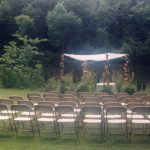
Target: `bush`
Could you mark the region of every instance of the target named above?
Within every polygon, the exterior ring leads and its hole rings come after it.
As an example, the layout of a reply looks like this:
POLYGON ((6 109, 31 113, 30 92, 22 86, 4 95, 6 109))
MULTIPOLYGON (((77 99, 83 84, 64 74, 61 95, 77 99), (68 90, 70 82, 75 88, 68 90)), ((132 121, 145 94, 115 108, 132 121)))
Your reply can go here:
POLYGON ((77 92, 87 92, 91 91, 91 88, 89 84, 85 83, 80 83, 77 88, 77 92))
POLYGON ((109 94, 113 94, 112 89, 109 85, 103 85, 103 87, 101 91, 101 92, 105 92, 109 94))
POLYGON ((58 89, 60 84, 60 80, 59 80, 55 77, 51 77, 48 81, 45 86, 45 91, 55 91, 60 90, 58 89))
POLYGON ((40 88, 44 86, 44 82, 45 83, 43 78, 41 74, 42 74, 41 70, 36 68, 34 69, 33 69, 29 67, 23 68, 24 69, 17 67, 15 67, 11 69, 9 68, 4 68, 2 72, 2 87, 7 88, 38 88, 36 87, 40 88))
POLYGON ((131 95, 136 92, 136 86, 132 84, 127 84, 129 85, 125 85, 122 87, 122 91, 129 94, 130 95, 131 95))

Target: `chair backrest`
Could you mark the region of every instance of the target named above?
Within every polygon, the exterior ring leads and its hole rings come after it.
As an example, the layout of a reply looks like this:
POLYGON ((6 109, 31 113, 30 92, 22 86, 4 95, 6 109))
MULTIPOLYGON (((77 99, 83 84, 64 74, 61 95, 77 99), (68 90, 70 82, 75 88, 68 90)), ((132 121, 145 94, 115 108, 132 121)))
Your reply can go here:
POLYGON ((132 108, 132 113, 143 114, 150 114, 150 107, 144 106, 136 106, 132 108))
POLYGON ((54 112, 53 106, 40 104, 38 105, 36 105, 35 108, 35 112, 38 112, 36 113, 41 112, 41 113, 48 112, 46 113, 50 112, 54 112))
POLYGON ((101 107, 101 105, 97 102, 87 102, 80 105, 81 109, 82 107, 91 106, 96 106, 101 107))
POLYGON ((13 101, 11 100, 4 99, 0 99, 0 104, 12 105, 13 103, 13 101))
POLYGON ((0 104, 0 112, 6 110, 7 111, 8 110, 7 105, 3 104, 0 104))
POLYGON ((106 98, 116 98, 115 95, 103 95, 98 98, 101 100, 102 100, 106 98))
POLYGON ((55 109, 56 115, 62 116, 60 115, 64 114, 75 114, 74 111, 74 107, 67 105, 58 105, 60 106, 56 106, 55 109))
POLYGON ((69 101, 62 101, 58 104, 61 106, 64 105, 68 106, 72 106, 72 107, 76 108, 77 104, 76 106, 76 103, 69 101))
POLYGON ((84 103, 89 102, 98 102, 98 101, 97 97, 93 96, 88 96, 90 97, 84 97, 82 98, 82 102, 86 102, 84 103))
POLYGON ((101 107, 97 106, 86 106, 82 108, 82 112, 84 118, 85 115, 101 115, 102 117, 102 111, 101 107))
POLYGON ((49 101, 50 101, 56 104, 57 102, 58 104, 61 100, 61 98, 57 97, 48 97, 44 100, 49 101))
POLYGON ((16 102, 20 105, 27 105, 30 109, 31 110, 34 106, 34 105, 31 101, 27 100, 23 100, 16 102))
POLYGON ((38 93, 29 93, 27 94, 27 98, 28 100, 30 96, 40 97, 42 96, 38 93))
POLYGON ((138 100, 137 100, 134 98, 128 98, 124 100, 125 104, 127 105, 127 104, 132 102, 135 103, 142 103, 142 101, 138 100))
POLYGON ((116 106, 118 107, 119 105, 119 107, 122 106, 120 102, 108 102, 103 104, 103 108, 106 109, 107 107, 116 106))
POLYGON ((40 101, 39 100, 38 105, 44 105, 53 106, 54 108, 55 103, 51 101, 40 101))
POLYGON ((118 98, 122 96, 128 96, 128 93, 117 93, 114 95, 118 98))
POLYGON ((136 92, 138 93, 133 93, 133 96, 138 98, 141 97, 146 96, 148 94, 145 92, 136 92))
POLYGON ((135 98, 131 95, 123 95, 125 96, 121 96, 117 99, 120 101, 123 101, 123 103, 125 99, 130 98, 135 98))
POLYGON ((120 114, 127 113, 127 111, 125 107, 121 106, 110 106, 106 108, 106 114, 120 114))
POLYGON ((31 96, 30 95, 29 100, 34 103, 38 103, 38 102, 43 100, 44 99, 38 96, 31 96))
POLYGON ((61 97, 64 98, 70 97, 74 98, 77 97, 73 94, 61 94, 61 97))
POLYGON ((44 93, 43 95, 43 99, 44 97, 45 99, 49 97, 59 97, 57 93, 44 93))
POLYGON ((11 105, 11 110, 14 111, 19 112, 30 111, 30 109, 27 105, 17 104, 19 105, 13 104, 15 105, 11 105))
POLYGON ((130 102, 128 103, 127 104, 127 108, 130 109, 131 109, 136 106, 145 106, 145 104, 138 102, 130 102))
POLYGON ((19 96, 10 96, 9 99, 14 100, 23 100, 23 97, 19 96))
POLYGON ((110 102, 119 102, 117 98, 103 98, 100 102, 103 104, 110 102))
POLYGON ((77 97, 64 97, 63 96, 62 101, 71 101, 77 103, 78 103, 78 101, 77 97))

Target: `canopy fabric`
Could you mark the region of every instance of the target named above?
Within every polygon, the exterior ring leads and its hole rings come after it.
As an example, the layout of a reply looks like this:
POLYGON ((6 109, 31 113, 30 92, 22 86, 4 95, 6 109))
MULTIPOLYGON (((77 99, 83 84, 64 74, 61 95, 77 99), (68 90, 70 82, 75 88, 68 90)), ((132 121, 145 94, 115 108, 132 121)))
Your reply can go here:
POLYGON ((126 56, 127 56, 127 54, 123 54, 111 53, 104 53, 106 54, 101 54, 87 55, 80 55, 68 54, 64 54, 64 55, 77 60, 84 61, 89 61, 87 60, 94 61, 106 61, 108 56, 108 60, 110 60, 123 57, 126 56))

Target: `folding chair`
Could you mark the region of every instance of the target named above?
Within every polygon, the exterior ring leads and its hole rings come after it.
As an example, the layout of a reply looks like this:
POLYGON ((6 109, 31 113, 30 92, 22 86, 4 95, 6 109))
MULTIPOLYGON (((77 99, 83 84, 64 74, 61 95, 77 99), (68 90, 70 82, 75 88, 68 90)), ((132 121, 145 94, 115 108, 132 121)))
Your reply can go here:
POLYGON ((89 106, 84 106, 82 109, 82 116, 83 132, 83 139, 85 136, 85 134, 100 135, 101 135, 101 140, 103 136, 102 137, 103 133, 103 118, 102 111, 101 107, 97 105, 98 106, 91 105, 87 105, 89 106))
POLYGON ((42 96, 38 93, 28 93, 27 95, 27 99, 28 99, 33 96, 34 97, 35 96, 36 97, 40 97, 42 96))
POLYGON ((50 103, 50 101, 56 105, 58 105, 61 100, 61 98, 59 97, 47 97, 46 99, 45 97, 45 101, 49 101, 50 103))
POLYGON ((20 113, 23 115, 26 116, 30 116, 30 115, 34 117, 35 115, 34 109, 34 105, 31 101, 27 100, 20 100, 22 101, 18 101, 19 106, 20 105, 24 105, 28 106, 30 111, 20 113))
POLYGON ((55 115, 54 109, 53 106, 49 105, 45 105, 39 104, 41 105, 37 105, 35 106, 36 118, 38 129, 39 136, 41 137, 41 133, 53 133, 57 135, 58 135, 57 128, 56 120, 55 115))
POLYGON ((12 130, 11 118, 12 118, 9 112, 8 111, 7 105, 3 104, 0 104, 0 130, 5 130, 9 131, 9 130, 13 131, 12 130), (6 113, 3 113, 4 112, 6 113))
POLYGON ((55 108, 55 112, 57 121, 58 129, 59 137, 62 134, 75 134, 78 138, 78 123, 77 114, 74 107, 69 105, 59 105, 61 106, 56 106, 55 108))
POLYGON ((11 108, 11 110, 15 112, 13 120, 16 133, 16 137, 19 131, 20 132, 32 132, 33 136, 34 135, 34 131, 33 122, 32 123, 33 119, 31 115, 30 116, 30 108, 26 105, 12 105, 11 108), (29 114, 28 116, 25 116, 21 114, 24 112, 28 112, 29 114))
POLYGON ((127 118, 127 111, 125 107, 121 106, 108 106, 106 109, 105 123, 106 127, 107 138, 109 138, 109 136, 115 134, 120 135, 124 135, 126 136, 126 140, 128 140, 128 133, 127 118))
POLYGON ((45 99, 49 97, 58 97, 60 96, 56 93, 44 93, 43 96, 44 100, 45 99))
POLYGON ((14 104, 18 102, 16 101, 23 100, 23 97, 19 96, 11 96, 8 98, 12 100, 14 104))
POLYGON ((136 106, 132 108, 131 122, 130 135, 132 141, 134 137, 134 135, 139 135, 137 134, 144 135, 142 134, 150 136, 150 107, 144 106, 136 106))
POLYGON ((43 98, 42 98, 38 96, 31 96, 29 97, 29 101, 30 101, 35 105, 37 105, 39 101, 43 101, 43 98))

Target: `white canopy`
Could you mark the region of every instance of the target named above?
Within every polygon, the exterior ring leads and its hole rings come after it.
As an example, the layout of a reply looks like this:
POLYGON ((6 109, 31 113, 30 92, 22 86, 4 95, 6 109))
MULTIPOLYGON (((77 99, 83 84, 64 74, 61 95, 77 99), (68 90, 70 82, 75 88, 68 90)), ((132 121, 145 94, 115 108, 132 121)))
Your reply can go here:
POLYGON ((64 55, 74 59, 82 61, 86 61, 90 60, 93 61, 106 61, 107 60, 107 56, 108 56, 108 60, 114 59, 122 57, 127 56, 127 54, 123 54, 109 53, 104 53, 106 54, 101 54, 87 55, 80 55, 68 54, 64 54, 64 55))

